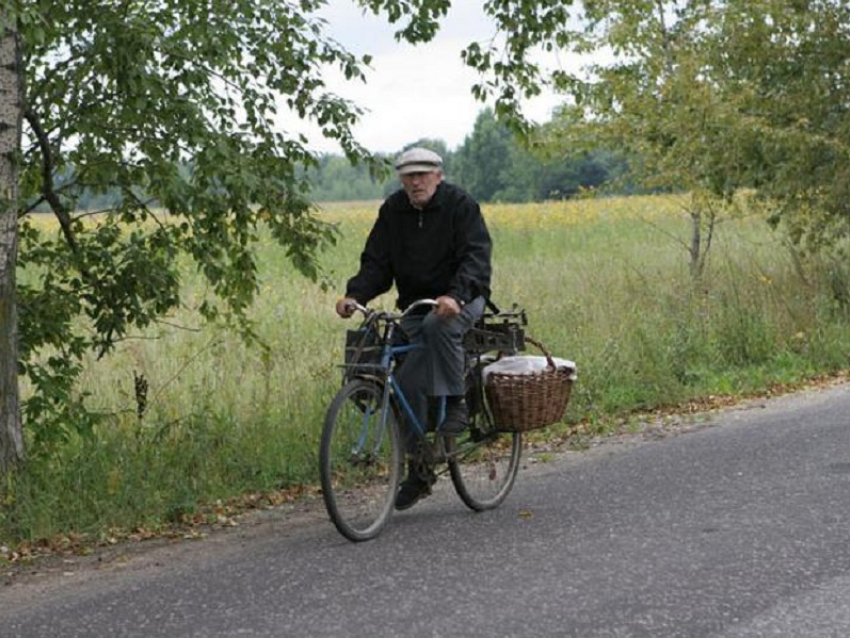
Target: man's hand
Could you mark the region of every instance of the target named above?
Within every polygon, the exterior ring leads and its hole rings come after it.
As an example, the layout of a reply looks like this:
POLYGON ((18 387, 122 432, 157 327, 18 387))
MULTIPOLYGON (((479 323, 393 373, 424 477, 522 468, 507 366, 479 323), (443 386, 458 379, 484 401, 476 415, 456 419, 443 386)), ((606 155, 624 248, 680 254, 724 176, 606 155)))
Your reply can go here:
POLYGON ((335 309, 338 315, 343 318, 350 318, 356 310, 356 305, 357 303, 355 299, 346 297, 339 299, 336 303, 335 309))
POLYGON ((437 315, 444 318, 450 318, 458 315, 461 311, 461 307, 457 300, 450 296, 446 296, 436 297, 437 305, 434 310, 437 315))

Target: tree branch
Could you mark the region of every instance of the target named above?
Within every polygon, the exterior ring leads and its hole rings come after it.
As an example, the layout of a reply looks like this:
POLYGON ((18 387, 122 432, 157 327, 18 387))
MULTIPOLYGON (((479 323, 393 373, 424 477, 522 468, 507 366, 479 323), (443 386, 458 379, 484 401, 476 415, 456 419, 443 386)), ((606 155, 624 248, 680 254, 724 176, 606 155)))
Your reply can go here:
POLYGON ((74 253, 78 253, 78 247, 72 226, 72 221, 70 213, 62 203, 60 198, 53 185, 53 176, 54 164, 53 153, 46 133, 38 116, 31 107, 27 106, 24 115, 35 136, 42 154, 42 177, 43 181, 42 192, 44 199, 50 206, 59 221, 62 232, 69 246, 74 253))

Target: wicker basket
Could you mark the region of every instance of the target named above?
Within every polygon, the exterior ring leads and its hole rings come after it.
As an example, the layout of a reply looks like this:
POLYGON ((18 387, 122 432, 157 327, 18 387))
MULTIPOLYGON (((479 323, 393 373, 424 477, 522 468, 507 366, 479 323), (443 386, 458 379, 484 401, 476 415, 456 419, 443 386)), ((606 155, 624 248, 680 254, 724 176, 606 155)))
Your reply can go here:
POLYGON ((546 357, 548 364, 546 369, 530 373, 506 373, 492 372, 488 374, 485 386, 486 397, 498 429, 506 431, 521 432, 541 428, 558 422, 562 418, 570 397, 575 370, 565 367, 557 368, 549 352, 539 342, 526 336, 526 340, 539 348, 546 357))

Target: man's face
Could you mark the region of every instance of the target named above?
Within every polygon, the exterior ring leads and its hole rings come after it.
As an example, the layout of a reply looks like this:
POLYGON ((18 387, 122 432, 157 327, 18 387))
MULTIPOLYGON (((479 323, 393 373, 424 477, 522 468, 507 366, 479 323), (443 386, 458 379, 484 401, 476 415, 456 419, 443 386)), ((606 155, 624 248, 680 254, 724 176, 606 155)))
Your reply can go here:
POLYGON ((405 174, 400 176, 401 183, 410 200, 411 204, 416 207, 421 208, 427 204, 433 196, 439 184, 442 180, 442 171, 432 171, 430 172, 417 172, 405 174))

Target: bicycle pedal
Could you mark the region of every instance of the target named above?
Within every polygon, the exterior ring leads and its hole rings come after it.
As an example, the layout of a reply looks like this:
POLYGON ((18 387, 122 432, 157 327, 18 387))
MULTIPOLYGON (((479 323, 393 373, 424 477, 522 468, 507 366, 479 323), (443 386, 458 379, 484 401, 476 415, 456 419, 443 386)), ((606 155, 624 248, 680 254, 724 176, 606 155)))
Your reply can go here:
POLYGON ((428 474, 417 473, 417 478, 422 482, 423 486, 423 492, 426 494, 431 494, 432 489, 431 489, 437 480, 437 476, 432 472, 428 474))

